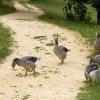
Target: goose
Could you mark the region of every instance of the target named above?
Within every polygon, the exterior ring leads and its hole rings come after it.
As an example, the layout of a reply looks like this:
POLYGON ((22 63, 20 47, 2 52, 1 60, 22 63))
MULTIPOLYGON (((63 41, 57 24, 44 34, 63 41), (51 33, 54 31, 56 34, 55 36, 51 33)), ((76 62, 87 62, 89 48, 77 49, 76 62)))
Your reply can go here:
POLYGON ((94 62, 100 65, 100 54, 96 55, 93 59, 92 57, 93 61, 94 62))
POLYGON ((27 71, 30 72, 34 71, 34 74, 36 74, 35 67, 36 69, 36 62, 41 59, 36 57, 30 56, 23 56, 25 57, 18 58, 14 58, 12 64, 12 68, 14 69, 16 65, 21 66, 24 68, 25 68, 26 72, 25 73, 25 77, 27 75, 27 71))
POLYGON ((89 75, 89 76, 90 83, 91 81, 94 86, 96 83, 100 83, 100 67, 99 69, 91 71, 89 75))
POLYGON ((90 80, 89 76, 90 72, 95 71, 93 70, 98 70, 99 68, 97 64, 97 63, 94 62, 94 59, 91 58, 89 64, 85 67, 85 71, 84 74, 87 82, 88 81, 90 80))
POLYGON ((25 59, 33 62, 38 62, 41 58, 30 56, 23 56, 25 57, 21 57, 21 59, 25 59))
POLYGON ((96 50, 100 51, 100 32, 97 32, 96 35, 96 40, 94 42, 94 46, 95 50, 96 50))
POLYGON ((55 44, 53 50, 54 54, 61 60, 60 64, 64 64, 64 60, 66 57, 68 51, 70 51, 70 50, 63 46, 59 46, 58 43, 58 38, 59 37, 55 38, 55 44))

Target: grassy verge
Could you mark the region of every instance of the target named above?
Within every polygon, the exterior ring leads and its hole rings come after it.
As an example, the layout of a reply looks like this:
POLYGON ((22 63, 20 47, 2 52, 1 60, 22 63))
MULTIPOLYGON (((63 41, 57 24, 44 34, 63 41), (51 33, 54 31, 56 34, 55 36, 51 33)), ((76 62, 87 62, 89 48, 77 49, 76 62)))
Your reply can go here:
POLYGON ((0 7, 0 15, 8 14, 11 13, 15 12, 15 8, 11 7, 6 5, 7 6, 3 5, 1 6, 0 7))
POLYGON ((12 40, 13 40, 11 36, 12 34, 9 29, 5 28, 0 24, 0 63, 2 60, 3 59, 11 53, 11 51, 10 47, 12 44, 12 40))
MULTIPOLYGON (((12 36, 12 33, 9 29, 4 27, 0 24, 0 62, 10 54, 11 52, 10 46, 12 45, 12 39, 13 41, 11 34, 12 36)), ((13 4, 12 6, 10 5, 10 6, 6 4, 11 4, 13 3, 10 3, 10 1, 5 2, 7 1, 3 2, 6 3, 1 6, 0 7, 0 16, 5 14, 9 14, 10 13, 15 12, 15 7, 14 9, 13 4)))
MULTIPOLYGON (((83 22, 77 22, 69 21, 65 21, 64 18, 63 10, 62 10, 65 5, 65 4, 64 0, 30 0, 30 3, 32 3, 36 5, 38 7, 42 9, 45 13, 44 15, 39 17, 39 19, 40 19, 47 22, 55 24, 59 26, 74 30, 78 31, 80 34, 86 38, 88 38, 88 39, 91 43, 92 46, 95 39, 95 33, 98 31, 100 31, 100 26, 96 26, 95 24, 91 24, 83 22)), ((100 86, 91 86, 88 84, 85 85, 85 86, 81 88, 81 92, 80 93, 77 97, 78 100, 100 100, 100 86)), ((96 12, 95 11, 93 8, 89 7, 88 8, 88 9, 91 13, 91 15, 94 21, 95 19, 96 21, 95 16, 96 12)), ((91 56, 95 56, 93 55, 97 53, 95 53, 91 56)))
POLYGON ((92 86, 89 84, 86 85, 82 88, 80 89, 81 91, 78 96, 77 95, 78 100, 100 100, 100 84, 96 86, 92 86))

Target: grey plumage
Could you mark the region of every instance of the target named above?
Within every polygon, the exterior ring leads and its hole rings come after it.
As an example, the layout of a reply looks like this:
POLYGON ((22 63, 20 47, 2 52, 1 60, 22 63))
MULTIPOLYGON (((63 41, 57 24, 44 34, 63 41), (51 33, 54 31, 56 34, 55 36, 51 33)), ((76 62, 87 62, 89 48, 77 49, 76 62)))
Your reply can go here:
POLYGON ((90 72, 89 77, 89 79, 92 83, 94 86, 98 81, 100 84, 100 67, 98 70, 94 70, 90 72))
POLYGON ((70 52, 70 50, 63 46, 58 46, 62 49, 61 50, 65 51, 66 54, 69 50, 70 52))
POLYGON ((22 66, 24 69, 25 67, 26 72, 25 75, 27 75, 27 71, 32 72, 30 71, 34 71, 34 75, 35 74, 36 62, 38 59, 37 57, 27 56, 19 58, 14 58, 12 64, 13 69, 15 66, 15 65, 22 66))
POLYGON ((65 63, 64 62, 64 60, 66 57, 67 52, 70 51, 70 50, 63 46, 59 46, 58 43, 58 38, 55 38, 55 44, 53 50, 54 54, 61 60, 61 64, 65 63))
POLYGON ((97 55, 93 58, 93 62, 94 62, 100 65, 100 54, 98 55, 97 55))
POLYGON ((100 51, 100 32, 97 32, 96 35, 96 40, 94 42, 94 48, 99 51, 100 51))
POLYGON ((91 60, 90 58, 90 63, 86 66, 85 70, 85 74, 84 72, 86 79, 86 81, 88 81, 92 83, 93 85, 97 82, 100 82, 100 68, 97 64, 96 61, 95 63, 93 57, 91 60))
POLYGON ((30 56, 24 56, 26 57, 21 57, 21 59, 24 59, 29 61, 36 62, 38 60, 39 60, 41 59, 36 57, 30 56))
POLYGON ((86 66, 84 74, 87 81, 91 80, 89 78, 90 71, 91 72, 95 70, 98 70, 99 68, 96 63, 91 62, 86 66))

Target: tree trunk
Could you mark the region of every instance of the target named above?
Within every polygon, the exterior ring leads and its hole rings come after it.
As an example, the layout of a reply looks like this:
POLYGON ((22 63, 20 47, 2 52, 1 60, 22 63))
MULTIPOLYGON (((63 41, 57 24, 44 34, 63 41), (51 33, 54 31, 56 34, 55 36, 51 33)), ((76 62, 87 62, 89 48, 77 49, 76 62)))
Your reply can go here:
POLYGON ((100 9, 97 9, 97 25, 100 25, 100 9))

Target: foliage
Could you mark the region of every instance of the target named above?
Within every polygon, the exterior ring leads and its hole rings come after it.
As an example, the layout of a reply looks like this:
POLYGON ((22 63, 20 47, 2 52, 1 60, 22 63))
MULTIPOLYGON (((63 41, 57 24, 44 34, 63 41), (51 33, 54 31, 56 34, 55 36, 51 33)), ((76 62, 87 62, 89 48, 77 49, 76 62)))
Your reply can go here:
POLYGON ((15 8, 14 8, 7 6, 3 5, 1 6, 0 7, 0 15, 8 14, 11 13, 15 12, 15 8))
POLYGON ((2 6, 1 4, 0 7, 0 15, 8 14, 16 11, 15 7, 14 9, 14 4, 9 0, 3 0, 2 6))
POLYGON ((89 2, 92 6, 93 7, 96 9, 97 15, 97 24, 100 25, 100 0, 89 0, 89 2))
POLYGON ((100 0, 90 0, 89 3, 91 3, 94 8, 99 9, 100 9, 100 0))
POLYGON ((77 20, 81 20, 79 21, 84 20, 85 20, 85 18, 87 11, 86 4, 88 0, 80 0, 82 1, 76 0, 64 0, 66 1, 66 5, 64 9, 64 12, 66 12, 66 19, 77 20))

